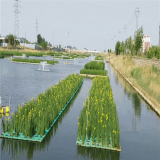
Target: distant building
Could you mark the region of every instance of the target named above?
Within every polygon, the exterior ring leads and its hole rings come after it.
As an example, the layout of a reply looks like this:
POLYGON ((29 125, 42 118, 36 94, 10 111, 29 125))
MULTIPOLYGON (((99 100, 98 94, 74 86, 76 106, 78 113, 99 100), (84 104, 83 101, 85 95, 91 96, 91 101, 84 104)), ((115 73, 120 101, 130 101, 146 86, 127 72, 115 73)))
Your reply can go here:
POLYGON ((148 51, 150 47, 151 44, 150 37, 146 35, 144 36, 143 37, 143 43, 142 48, 142 52, 148 51))

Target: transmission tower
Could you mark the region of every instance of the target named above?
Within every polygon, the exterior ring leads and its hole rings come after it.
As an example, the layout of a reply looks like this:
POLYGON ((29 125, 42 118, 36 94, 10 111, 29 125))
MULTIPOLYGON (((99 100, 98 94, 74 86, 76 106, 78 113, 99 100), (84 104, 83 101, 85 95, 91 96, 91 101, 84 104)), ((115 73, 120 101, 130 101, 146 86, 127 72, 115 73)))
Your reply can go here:
POLYGON ((37 18, 36 20, 36 24, 35 22, 36 26, 36 40, 34 41, 37 41, 38 29, 38 23, 39 25, 37 18))
POLYGON ((19 12, 20 14, 19 8, 21 8, 21 6, 19 4, 20 0, 14 0, 15 2, 15 4, 13 5, 15 9, 14 11, 15 15, 15 19, 14 28, 14 36, 18 38, 19 38, 19 12))
POLYGON ((69 46, 69 30, 68 32, 68 48, 69 46))
POLYGON ((136 20, 136 32, 138 29, 138 17, 140 13, 139 8, 137 6, 135 10, 136 20))

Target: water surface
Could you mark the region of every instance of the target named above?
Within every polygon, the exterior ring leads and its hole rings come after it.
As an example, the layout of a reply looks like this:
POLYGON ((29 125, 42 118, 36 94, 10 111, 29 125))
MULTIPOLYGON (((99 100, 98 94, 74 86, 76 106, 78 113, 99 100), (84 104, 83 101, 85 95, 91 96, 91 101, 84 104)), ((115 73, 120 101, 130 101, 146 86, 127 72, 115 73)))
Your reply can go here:
MULTIPOLYGON (((40 160, 48 159, 63 160, 86 160, 84 159, 107 160, 159 160, 160 156, 160 120, 154 112, 150 108, 123 78, 107 63, 105 67, 108 72, 113 92, 113 96, 116 104, 121 134, 120 133, 121 153, 105 150, 91 148, 87 148, 76 146, 78 122, 78 117, 83 107, 83 103, 84 103, 92 84, 92 79, 84 79, 84 82, 74 101, 67 108, 42 143, 36 143, 21 141, 2 139, 0 139, 0 159, 3 160, 8 159, 23 160, 27 159, 40 160)), ((45 72, 37 71, 39 65, 11 63, 8 59, 0 60, 0 66, 1 76, 0 80, 1 88, 1 92, 3 105, 8 105, 9 96, 11 96, 11 113, 17 109, 17 105, 22 104, 32 97, 35 98, 38 93, 43 92, 52 85, 54 85, 71 73, 78 73, 83 68, 85 63, 90 61, 87 59, 80 59, 76 62, 72 60, 67 60, 71 65, 64 65, 65 60, 57 60, 61 63, 55 65, 49 66, 50 72, 45 72)), ((52 59, 52 57, 47 57, 47 59, 52 59)))

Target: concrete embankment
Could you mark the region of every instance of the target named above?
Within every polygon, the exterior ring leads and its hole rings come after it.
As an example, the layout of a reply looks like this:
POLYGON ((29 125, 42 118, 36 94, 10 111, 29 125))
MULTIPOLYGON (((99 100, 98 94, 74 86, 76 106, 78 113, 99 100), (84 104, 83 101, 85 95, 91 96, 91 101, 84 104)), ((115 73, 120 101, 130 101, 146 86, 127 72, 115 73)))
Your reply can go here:
POLYGON ((149 95, 145 96, 147 95, 143 95, 145 94, 139 89, 137 89, 139 88, 135 86, 129 79, 125 77, 125 75, 121 73, 121 71, 116 68, 115 67, 110 61, 110 64, 114 67, 116 71, 118 71, 129 84, 133 87, 136 92, 137 90, 137 92, 150 106, 153 111, 160 117, 160 108, 151 101, 149 95))

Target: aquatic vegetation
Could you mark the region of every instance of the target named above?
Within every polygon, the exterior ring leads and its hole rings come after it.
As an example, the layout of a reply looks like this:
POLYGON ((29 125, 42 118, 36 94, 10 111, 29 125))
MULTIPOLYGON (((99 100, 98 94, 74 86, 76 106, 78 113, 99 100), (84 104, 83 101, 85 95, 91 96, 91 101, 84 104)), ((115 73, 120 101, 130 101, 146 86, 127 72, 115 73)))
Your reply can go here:
POLYGON ((20 62, 33 63, 39 63, 45 61, 47 61, 47 64, 51 64, 60 63, 58 61, 50 60, 34 59, 25 59, 17 58, 13 58, 12 61, 15 62, 20 62))
POLYGON ((116 148, 120 149, 120 134, 118 117, 117 115, 115 103, 114 103, 112 91, 109 79, 109 77, 97 77, 93 79, 93 83, 90 92, 89 97, 88 97, 83 105, 83 109, 81 113, 80 117, 78 117, 78 136, 77 141, 82 141, 82 145, 83 144, 88 140, 92 141, 92 145, 102 144, 100 145, 103 147, 110 147, 111 144, 111 148, 116 148), (88 98, 89 100, 89 107, 88 104, 88 98), (88 121, 87 119, 88 116, 88 121))
POLYGON ((4 56, 1 52, 0 54, 0 58, 2 58, 3 60, 4 56))
POLYGON ((99 55, 95 57, 95 60, 104 60, 104 58, 100 55, 99 55))
POLYGON ((107 76, 105 75, 107 75, 107 71, 105 69, 104 71, 105 63, 103 62, 92 61, 90 62, 86 64, 85 63, 84 69, 80 70, 80 74, 97 75, 107 76))
POLYGON ((86 69, 82 69, 81 71, 80 69, 80 74, 84 74, 93 75, 98 75, 107 76, 107 70, 98 70, 86 69))
POLYGON ((32 138, 36 133, 36 136, 43 136, 57 117, 63 110, 65 105, 69 103, 70 98, 74 95, 77 89, 80 85, 81 84, 83 79, 80 75, 76 74, 71 74, 63 80, 61 80, 58 85, 52 86, 43 93, 41 93, 34 99, 28 100, 25 105, 21 106, 21 105, 18 106, 18 110, 14 113, 12 113, 12 118, 11 120, 7 119, 6 120, 2 122, 3 130, 4 133, 8 133, 11 136, 15 135, 13 136, 18 137, 21 133, 25 138, 27 137, 32 138))
POLYGON ((105 64, 104 62, 90 61, 92 62, 90 62, 86 64, 85 64, 84 68, 87 69, 91 69, 100 70, 104 70, 105 64))

